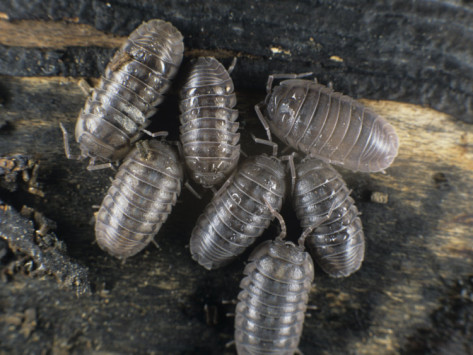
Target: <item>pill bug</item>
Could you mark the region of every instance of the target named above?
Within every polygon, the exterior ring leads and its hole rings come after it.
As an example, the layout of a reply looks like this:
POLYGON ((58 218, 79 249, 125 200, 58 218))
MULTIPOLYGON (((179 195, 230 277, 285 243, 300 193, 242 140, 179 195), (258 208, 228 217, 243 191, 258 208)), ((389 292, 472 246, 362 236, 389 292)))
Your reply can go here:
MULTIPOLYGON (((142 24, 132 32, 126 41, 113 57, 107 67, 97 86, 92 92, 78 118, 75 129, 75 137, 81 148, 81 155, 77 157, 72 156, 66 147, 66 155, 72 159, 79 159, 91 157, 93 162, 94 158, 98 157, 106 161, 116 161, 122 159, 131 149, 134 143, 141 136, 142 132, 150 123, 149 119, 156 111, 155 106, 162 102, 164 94, 170 86, 170 80, 175 76, 182 60, 184 47, 182 35, 171 23, 156 19, 142 24)), ((67 138, 65 132, 65 143, 67 138)))
POLYGON ((96 216, 95 232, 98 245, 110 254, 118 258, 125 258, 135 255, 149 244, 169 215, 180 193, 183 173, 179 157, 175 149, 164 142, 153 140, 137 142, 136 146, 126 157, 120 167, 106 195, 96 216))
POLYGON ((359 269, 364 258, 365 244, 361 220, 353 199, 350 196, 350 192, 340 174, 331 165, 314 158, 306 158, 296 165, 296 177, 293 198, 293 202, 296 214, 303 229, 322 221, 330 212, 331 216, 307 237, 305 244, 311 255, 324 271, 333 277, 347 277, 359 269))
MULTIPOLYGON (((284 354, 291 355, 296 353, 302 332, 310 290, 314 277, 314 266, 311 257, 304 249, 304 239, 313 227, 308 228, 299 239, 299 245, 283 240, 286 233, 284 223, 281 222, 282 232, 274 241, 265 241, 258 246, 250 256, 249 261, 244 270, 245 277, 241 281, 235 315, 235 343, 238 354, 284 354)), ((281 215, 277 218, 283 222, 281 215)))
POLYGON ((180 93, 180 106, 181 116, 180 138, 183 148, 183 154, 192 179, 205 187, 211 187, 224 181, 236 167, 240 153, 240 146, 238 145, 240 134, 236 132, 239 126, 237 121, 238 112, 234 107, 236 103, 236 97, 232 80, 229 74, 222 64, 212 57, 199 57, 193 63, 186 81, 180 93))
POLYGON ((354 171, 371 172, 382 171, 390 166, 397 154, 399 142, 394 128, 383 118, 357 101, 333 90, 314 81, 297 78, 308 74, 295 75, 285 74, 270 76, 268 80, 266 100, 255 107, 257 112, 265 127, 269 137, 271 132, 286 144, 295 149, 309 155, 354 171), (272 82, 274 78, 290 78, 294 78, 282 81, 278 86, 272 88, 272 82))
POLYGON ((193 259, 208 270, 218 268, 227 264, 240 254, 260 236, 269 225, 272 219, 270 211, 263 201, 266 200, 275 210, 280 210, 286 192, 284 164, 276 157, 263 154, 246 159, 236 171, 222 187, 205 209, 198 219, 192 233, 190 241, 190 251, 193 259))

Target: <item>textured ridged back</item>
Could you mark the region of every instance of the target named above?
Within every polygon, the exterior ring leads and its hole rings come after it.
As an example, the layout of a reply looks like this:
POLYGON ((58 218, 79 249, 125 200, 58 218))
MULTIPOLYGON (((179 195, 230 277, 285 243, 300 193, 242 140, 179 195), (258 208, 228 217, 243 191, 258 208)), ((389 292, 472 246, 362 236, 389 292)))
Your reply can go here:
POLYGON ((169 88, 171 79, 175 76, 182 60, 184 47, 183 38, 179 31, 169 23, 161 20, 152 20, 141 25, 131 33, 126 41, 110 61, 103 76, 87 101, 77 120, 75 135, 83 156, 99 157, 105 160, 115 161, 124 157, 141 134, 141 129, 146 128, 150 123, 149 119, 156 111, 155 106, 163 101, 163 95, 169 88))
POLYGON ((350 192, 339 173, 328 164, 314 158, 306 158, 296 165, 296 171, 297 177, 294 191, 293 202, 297 216, 303 229, 318 223, 333 209, 330 218, 313 231, 306 239, 305 244, 314 260, 320 265, 323 270, 333 277, 347 277, 359 269, 364 258, 365 244, 361 221, 354 201, 350 196, 350 192))
POLYGON ((294 79, 284 81, 274 88, 267 101, 267 117, 271 132, 288 145, 305 153, 330 163, 343 166, 348 169, 356 171, 369 172, 381 171, 390 166, 397 154, 399 142, 394 128, 383 118, 354 99, 336 92, 329 88, 309 80, 294 79))
POLYGON ((166 220, 176 202, 181 190, 182 168, 177 154, 174 149, 165 143, 157 141, 149 141, 149 147, 142 152, 136 148, 130 152, 120 167, 107 193, 97 214, 95 228, 97 244, 110 254, 119 258, 126 258, 136 254, 146 247, 166 220))
POLYGON ((238 296, 239 301, 236 308, 235 325, 235 341, 238 354, 282 354, 293 355, 298 346, 303 327, 305 313, 311 286, 314 276, 313 262, 309 254, 292 243, 276 239, 262 243, 250 256, 250 263, 245 267, 244 274, 248 275, 240 282, 241 291, 238 296))
POLYGON ((248 158, 240 167, 234 176, 231 184, 211 201, 197 221, 190 240, 190 249, 193 259, 207 269, 215 269, 227 264, 240 254, 260 236, 269 225, 273 217, 263 200, 266 200, 276 211, 280 210, 285 193, 285 179, 284 166, 277 158, 261 155, 254 157, 248 158))
POLYGON ((181 90, 180 101, 181 119, 180 137, 183 147, 184 157, 192 179, 205 187, 211 187, 224 181, 235 168, 238 162, 240 151, 239 141, 240 135, 236 132, 239 124, 235 121, 238 116, 238 111, 232 108, 236 105, 233 83, 227 71, 214 57, 199 57, 193 64, 186 82, 181 90))

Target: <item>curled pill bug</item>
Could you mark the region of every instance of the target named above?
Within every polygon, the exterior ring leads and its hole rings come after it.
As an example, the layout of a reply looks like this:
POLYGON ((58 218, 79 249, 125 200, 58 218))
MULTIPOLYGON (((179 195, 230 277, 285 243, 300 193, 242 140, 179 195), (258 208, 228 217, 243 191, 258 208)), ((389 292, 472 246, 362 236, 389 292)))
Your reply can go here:
POLYGON ((180 139, 182 144, 184 158, 192 179, 207 188, 223 183, 236 167, 240 156, 240 148, 238 144, 240 136, 237 132, 239 125, 236 121, 239 112, 233 108, 236 104, 236 97, 232 80, 229 74, 236 63, 233 62, 228 72, 219 61, 212 57, 199 57, 193 62, 186 81, 183 86, 180 93, 180 106, 181 116, 180 139))
POLYGON ((69 159, 76 159, 91 158, 89 169, 93 169, 96 157, 108 163, 121 160, 132 148, 150 123, 150 117, 156 113, 156 106, 162 102, 164 94, 170 86, 170 80, 175 76, 182 61, 184 47, 182 35, 171 23, 156 19, 144 23, 134 30, 109 63, 97 86, 93 89, 78 117, 75 129, 75 138, 81 150, 81 154, 77 156, 72 155, 69 148, 67 131, 62 124, 66 154, 69 159))
POLYGON ((282 354, 293 355, 297 350, 302 332, 309 294, 314 277, 314 266, 310 254, 304 250, 304 242, 305 238, 315 226, 308 227, 300 237, 297 245, 289 241, 284 241, 286 230, 283 219, 277 212, 273 210, 280 222, 282 230, 280 235, 273 241, 266 241, 260 244, 252 253, 244 270, 245 277, 241 281, 235 315, 235 343, 238 355, 263 354, 282 354))
POLYGON ((259 237, 269 225, 273 217, 264 202, 265 199, 275 210, 280 210, 286 192, 285 171, 285 166, 279 158, 263 154, 247 158, 236 171, 225 183, 207 206, 198 219, 192 233, 190 241, 190 251, 193 259, 208 270, 218 268, 231 262, 235 257, 239 255, 259 237))
POLYGON ((312 80, 299 79, 310 74, 277 74, 269 76, 267 87, 267 95, 265 101, 255 106, 257 114, 264 126, 271 141, 271 132, 287 145, 306 154, 336 165, 342 166, 353 171, 370 172, 382 171, 391 165, 398 152, 399 141, 394 128, 385 119, 357 101, 333 90, 312 80), (275 78, 288 79, 273 88, 272 83, 275 78))
POLYGON ((292 199, 296 214, 303 229, 327 219, 306 238, 305 244, 313 258, 326 273, 333 277, 346 277, 357 271, 360 267, 364 258, 365 242, 362 225, 357 208, 341 175, 330 165, 320 160, 313 158, 305 158, 295 166, 296 174, 295 185, 292 199), (330 213, 330 219, 326 218, 330 213))
POLYGON ((168 217, 180 193, 183 174, 182 165, 175 149, 165 142, 153 140, 149 141, 139 141, 136 146, 126 157, 120 167, 106 195, 96 216, 95 232, 98 245, 108 253, 118 258, 125 259, 138 253, 150 243, 168 217))

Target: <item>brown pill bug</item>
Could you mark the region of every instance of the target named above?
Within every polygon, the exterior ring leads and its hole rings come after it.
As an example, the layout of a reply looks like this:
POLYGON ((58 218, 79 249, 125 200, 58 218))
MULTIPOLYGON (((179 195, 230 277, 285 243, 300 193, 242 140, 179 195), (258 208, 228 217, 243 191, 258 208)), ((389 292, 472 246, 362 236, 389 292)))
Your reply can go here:
POLYGON ((284 354, 291 355, 296 353, 302 332, 309 294, 314 277, 314 266, 310 255, 304 249, 304 239, 313 227, 305 231, 299 239, 299 245, 283 240, 285 233, 285 227, 281 215, 277 216, 281 223, 282 233, 273 241, 266 241, 259 245, 252 253, 244 270, 245 276, 240 284, 241 291, 238 296, 238 301, 235 314, 235 343, 238 354, 284 354))
POLYGON ((180 193, 183 175, 182 166, 179 160, 179 156, 174 148, 164 142, 154 140, 138 142, 133 150, 126 157, 120 167, 108 191, 96 216, 95 232, 98 245, 110 254, 118 258, 127 258, 136 254, 146 247, 158 232, 170 213, 180 193))
POLYGON ((359 269, 364 258, 365 243, 361 220, 353 199, 350 196, 350 192, 340 174, 331 165, 314 158, 306 158, 296 165, 296 177, 293 195, 293 202, 296 214, 303 229, 320 222, 322 220, 326 220, 307 237, 305 244, 311 255, 324 271, 333 277, 347 277, 359 269), (329 214, 330 218, 326 219, 329 214))
POLYGON ((399 142, 394 128, 382 117, 352 98, 333 91, 332 89, 311 80, 297 79, 308 74, 278 74, 269 76, 267 87, 267 96, 264 102, 258 104, 255 108, 270 138, 271 132, 287 145, 304 153, 330 163, 342 166, 353 171, 372 172, 382 171, 390 166, 397 154, 399 142), (272 88, 272 81, 276 78, 294 78, 282 81, 278 86, 272 88))
POLYGON ((208 270, 218 268, 231 262, 235 257, 239 255, 260 236, 269 225, 273 217, 264 202, 265 199, 275 210, 280 210, 286 192, 285 173, 285 165, 276 157, 263 154, 246 159, 236 171, 220 189, 198 219, 191 236, 190 243, 190 251, 193 259, 208 270))
POLYGON ((222 64, 212 57, 199 57, 192 64, 189 74, 180 94, 180 106, 181 116, 180 139, 182 144, 185 161, 193 180, 207 188, 224 182, 236 167, 240 154, 240 146, 238 145, 240 134, 236 132, 239 126, 237 121, 238 112, 234 107, 236 103, 236 97, 232 80, 229 74, 222 64))
MULTIPOLYGON (((91 157, 91 167, 95 158, 100 158, 105 161, 116 161, 122 159, 131 149, 135 141, 139 139, 143 131, 150 123, 149 119, 156 111, 155 106, 162 102, 164 94, 170 86, 170 81, 177 72, 182 60, 184 47, 182 35, 171 23, 156 19, 142 24, 132 32, 126 41, 114 56, 108 65, 96 88, 94 88, 78 118, 75 129, 75 137, 80 146, 81 156, 72 156, 66 144, 66 155, 71 159, 80 159, 91 157)), ((62 125, 65 141, 67 143, 67 133, 62 125)))

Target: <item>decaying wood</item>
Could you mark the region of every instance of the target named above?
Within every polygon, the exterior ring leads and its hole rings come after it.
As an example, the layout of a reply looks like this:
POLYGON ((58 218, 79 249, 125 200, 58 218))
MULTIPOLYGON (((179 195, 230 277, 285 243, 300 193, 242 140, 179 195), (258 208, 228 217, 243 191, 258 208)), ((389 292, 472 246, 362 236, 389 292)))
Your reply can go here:
MULTIPOLYGON (((0 192, 3 200, 19 209, 25 201, 58 223, 58 238, 65 242, 71 257, 89 268, 94 294, 77 299, 73 292, 60 289, 52 278, 45 277, 38 279, 17 275, 0 287, 0 297, 4 316, 0 317, 0 349, 7 352, 56 351, 179 354, 234 354, 234 349, 225 349, 225 344, 233 338, 233 319, 222 316, 235 311, 234 306, 221 303, 236 297, 246 254, 224 269, 210 272, 198 266, 191 258, 187 246, 194 223, 211 196, 199 201, 185 190, 170 217, 157 236, 159 250, 152 246, 123 265, 93 245, 92 206, 100 203, 110 183, 111 171, 87 172, 87 162, 68 161, 64 156, 62 137, 57 123, 62 120, 71 130, 85 98, 75 78, 18 78, 2 76, 0 80, 5 101, 0 109, 0 117, 8 123, 0 131, 0 157, 18 152, 34 156, 40 163, 38 179, 45 194, 45 198, 25 192, 0 192), (15 316, 33 308, 36 312, 36 326, 28 328, 28 340, 21 336, 23 316, 15 316), (209 324, 205 309, 213 308, 219 316, 209 324)), ((465 353, 472 352, 473 322, 473 246, 471 242, 472 214, 471 192, 473 188, 473 127, 444 114, 419 106, 389 101, 362 101, 394 125, 400 138, 399 156, 385 174, 361 174, 340 169, 360 210, 367 244, 365 260, 359 272, 346 279, 332 279, 317 269, 314 284, 309 303, 318 307, 306 319, 300 348, 304 354, 327 354, 340 353, 381 354, 406 352, 465 353), (371 201, 372 192, 381 192, 390 198, 382 204, 371 201)), ((264 132, 253 111, 252 106, 264 98, 264 87, 258 92, 237 92, 242 127, 242 146, 246 153, 261 152, 261 146, 253 144, 249 132, 264 138, 264 132)), ((176 95, 170 94, 160 113, 169 118, 165 128, 176 137, 179 125, 176 95)), ((293 240, 301 233, 291 206, 286 203, 283 213, 289 228, 288 239, 293 240)), ((277 228, 273 226, 262 238, 274 238, 277 228)), ((1 267, 15 255, 9 254, 0 259, 1 267)), ((162 130, 160 121, 151 130, 162 130)))

